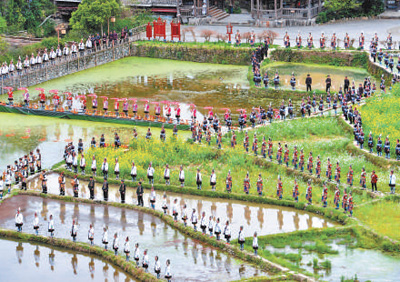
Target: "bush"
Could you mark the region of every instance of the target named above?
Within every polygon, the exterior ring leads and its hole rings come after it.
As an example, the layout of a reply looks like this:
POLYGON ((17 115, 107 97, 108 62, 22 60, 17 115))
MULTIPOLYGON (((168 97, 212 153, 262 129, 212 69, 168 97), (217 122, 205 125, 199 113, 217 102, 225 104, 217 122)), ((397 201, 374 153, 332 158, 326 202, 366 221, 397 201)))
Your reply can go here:
POLYGON ((240 7, 239 6, 235 6, 233 9, 233 13, 236 14, 241 14, 241 12, 242 12, 240 7))
POLYGON ((361 6, 363 10, 365 16, 371 16, 379 14, 383 12, 384 12, 384 1, 378 0, 363 0, 363 2, 361 6))
MULTIPOLYGON (((49 37, 44 39, 43 39, 40 44, 43 49, 45 48, 50 49, 52 47, 56 48, 58 44, 58 38, 56 37, 49 37)), ((63 46, 65 44, 64 40, 60 38, 60 46, 63 46)))
POLYGON ((328 21, 327 15, 325 11, 324 12, 320 12, 317 17, 316 19, 316 23, 324 23, 328 21))
POLYGON ((4 19, 1 15, 0 17, 0 33, 4 33, 6 31, 7 27, 7 23, 5 19, 5 17, 4 19))
POLYGON ((46 37, 55 34, 55 21, 53 19, 49 19, 43 24, 41 28, 42 30, 42 36, 46 37))
POLYGON ((207 30, 203 30, 200 32, 200 36, 203 37, 206 42, 209 42, 211 37, 215 35, 216 33, 216 32, 212 30, 209 30, 205 29, 207 30))
POLYGON ((321 265, 322 268, 329 270, 332 268, 332 264, 330 260, 326 260, 322 262, 321 265))
POLYGON ((152 22, 154 20, 154 16, 151 12, 139 10, 133 16, 120 19, 117 19, 115 23, 111 25, 111 23, 110 26, 110 31, 112 26, 113 31, 114 29, 118 32, 121 31, 123 27, 128 27, 128 29, 136 27, 147 24, 148 22, 152 22))
POLYGON ((361 0, 363 1, 355 0, 327 0, 324 6, 324 10, 318 14, 316 21, 318 23, 324 23, 335 19, 350 18, 366 16, 376 16, 384 11, 384 6, 383 1, 379 0, 361 0))

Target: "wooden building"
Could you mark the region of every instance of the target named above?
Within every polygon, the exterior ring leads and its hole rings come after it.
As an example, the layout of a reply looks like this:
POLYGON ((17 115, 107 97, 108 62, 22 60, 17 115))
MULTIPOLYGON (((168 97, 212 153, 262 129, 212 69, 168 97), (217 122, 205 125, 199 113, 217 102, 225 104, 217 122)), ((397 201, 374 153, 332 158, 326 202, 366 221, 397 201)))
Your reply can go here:
POLYGON ((250 0, 251 4, 251 14, 254 19, 267 20, 294 19, 305 20, 309 20, 316 17, 321 10, 323 1, 321 0, 250 0))

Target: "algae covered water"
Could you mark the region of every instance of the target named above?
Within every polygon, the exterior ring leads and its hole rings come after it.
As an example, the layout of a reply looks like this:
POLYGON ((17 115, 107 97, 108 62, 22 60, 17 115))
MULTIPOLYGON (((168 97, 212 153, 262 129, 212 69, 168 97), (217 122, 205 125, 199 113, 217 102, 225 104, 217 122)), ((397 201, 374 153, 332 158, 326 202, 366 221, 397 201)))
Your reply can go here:
MULTIPOLYGON (((136 57, 128 57, 120 60, 43 83, 30 89, 32 93, 38 93, 33 89, 39 86, 47 90, 56 89, 62 92, 67 91, 74 93, 95 93, 99 96, 127 98, 149 99, 155 101, 161 101, 166 100, 179 102, 185 116, 185 105, 192 103, 196 104, 200 109, 204 106, 225 107, 240 107, 247 106, 246 98, 238 94, 249 86, 247 79, 248 66, 238 66, 198 63, 136 57)), ((140 111, 144 110, 142 101, 138 101, 140 111)), ((110 101, 110 109, 114 103, 110 101)), ((35 99, 37 94, 32 94, 35 99)), ((99 106, 102 100, 100 98, 99 106)))
MULTIPOLYGON (((343 88, 345 76, 347 76, 350 82, 350 84, 354 82, 357 89, 358 85, 363 83, 365 78, 370 77, 370 74, 365 69, 349 67, 343 67, 325 66, 308 64, 294 63, 286 63, 278 62, 269 64, 262 68, 263 75, 267 70, 271 80, 277 71, 280 78, 280 89, 291 89, 290 80, 293 73, 296 78, 296 89, 304 91, 306 90, 306 86, 305 81, 308 73, 311 75, 312 81, 312 90, 325 90, 326 86, 325 80, 329 74, 332 81, 331 93, 337 93, 342 86, 343 88)), ((375 81, 373 77, 371 81, 375 81)))
MULTIPOLYGON (((262 106, 267 107, 271 102, 275 109, 281 104, 281 97, 268 95, 268 98, 256 98, 247 96, 249 85, 248 76, 249 66, 239 66, 185 62, 170 60, 135 57, 129 57, 101 66, 76 73, 38 85, 46 90, 57 89, 61 92, 68 91, 75 93, 90 93, 94 92, 99 96, 105 96, 111 98, 138 98, 139 112, 143 110, 143 102, 139 99, 149 99, 153 101, 175 101, 181 104, 183 118, 188 115, 188 105, 192 103, 197 105, 199 113, 208 113, 202 107, 209 106, 215 107, 216 112, 223 114, 222 108, 230 107, 235 114, 237 108, 244 108, 249 110, 254 106, 262 106)), ((298 85, 297 90, 305 90, 305 77, 309 72, 313 78, 313 89, 325 90, 325 79, 327 74, 331 75, 333 83, 332 91, 337 92, 346 75, 357 83, 362 83, 365 77, 369 76, 365 70, 354 68, 337 68, 329 66, 325 66, 285 63, 272 63, 267 65, 262 70, 268 69, 271 82, 276 70, 281 78, 281 89, 290 89, 290 77, 292 72, 296 74, 298 85)), ((36 86, 31 88, 32 97, 37 99, 37 91, 33 90, 36 86)), ((20 90, 16 96, 22 97, 20 90)), ((89 109, 92 101, 88 99, 89 109)), ((114 103, 110 101, 110 109, 114 103)), ((79 103, 73 104, 78 107, 79 103)))
POLYGON ((96 257, 71 251, 31 243, 0 239, 1 248, 0 265, 1 281, 54 281, 63 282, 76 281, 80 282, 93 281, 125 281, 123 282, 137 281, 121 270, 110 264, 96 257))

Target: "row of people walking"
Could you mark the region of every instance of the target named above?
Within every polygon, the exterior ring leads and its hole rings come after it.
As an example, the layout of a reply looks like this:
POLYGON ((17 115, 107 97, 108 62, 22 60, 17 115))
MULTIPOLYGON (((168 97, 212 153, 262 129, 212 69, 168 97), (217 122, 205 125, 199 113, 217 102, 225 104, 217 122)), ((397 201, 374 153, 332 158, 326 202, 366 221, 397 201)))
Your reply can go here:
POLYGON ((40 149, 36 149, 36 152, 32 151, 28 154, 21 157, 16 160, 13 165, 8 165, 0 176, 0 200, 2 199, 4 192, 4 188, 6 191, 6 193, 10 193, 12 185, 17 185, 21 183, 21 188, 26 190, 27 184, 27 180, 29 175, 33 175, 42 171, 42 158, 41 154, 40 149))
POLYGON ((53 47, 49 50, 46 48, 37 51, 36 56, 33 52, 29 57, 28 53, 24 58, 19 57, 15 64, 13 59, 11 59, 9 64, 4 61, 0 68, 0 72, 2 79, 6 79, 13 78, 17 75, 21 75, 33 70, 41 69, 41 68, 54 65, 60 62, 72 59, 83 56, 99 50, 103 50, 122 43, 128 40, 128 36, 129 32, 127 27, 124 27, 119 36, 116 31, 111 31, 108 36, 104 33, 102 37, 98 34, 89 36, 86 41, 82 38, 80 42, 72 42, 71 44, 65 43, 63 47, 60 43, 56 48, 53 47))
MULTIPOLYGON (((147 249, 143 251, 142 259, 140 264, 141 250, 140 252, 139 243, 136 242, 133 257, 134 261, 137 267, 142 266, 147 273, 150 265, 150 261, 147 249)), ((20 208, 18 208, 15 217, 15 223, 18 232, 21 232, 24 224, 24 218, 20 208)), ((77 220, 73 218, 70 233, 73 242, 77 241, 79 226, 77 220)), ((130 256, 131 252, 129 236, 126 236, 122 249, 128 262, 129 262, 131 258, 130 256)), ((51 238, 54 238, 55 232, 56 230, 53 216, 51 213, 47 225, 47 230, 51 238)), ((116 232, 113 237, 112 244, 112 248, 116 256, 119 254, 120 246, 118 233, 116 232)), ((109 241, 108 236, 108 228, 104 227, 101 239, 101 243, 106 251, 108 250, 109 241)), ((88 240, 91 246, 94 246, 95 238, 95 233, 93 224, 90 224, 87 233, 88 240)), ((41 228, 41 225, 37 213, 35 213, 32 226, 35 234, 38 236, 41 228)), ((157 255, 155 256, 154 265, 154 272, 159 279, 161 275, 161 264, 157 255)), ((166 261, 165 274, 164 276, 169 282, 172 277, 171 267, 169 258, 166 261)))

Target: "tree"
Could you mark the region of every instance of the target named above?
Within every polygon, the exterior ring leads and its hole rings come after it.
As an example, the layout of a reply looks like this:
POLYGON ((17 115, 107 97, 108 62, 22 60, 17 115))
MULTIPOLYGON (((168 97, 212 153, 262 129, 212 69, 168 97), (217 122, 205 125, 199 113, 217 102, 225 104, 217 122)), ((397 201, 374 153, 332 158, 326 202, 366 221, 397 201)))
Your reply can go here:
POLYGON ((359 9, 361 5, 358 0, 328 0, 324 2, 324 7, 326 10, 335 11, 350 11, 359 9))
POLYGON ((350 18, 355 17, 377 15, 384 11, 384 5, 382 0, 326 0, 324 3, 324 7, 323 11, 319 13, 317 19, 317 23, 322 23, 327 22, 333 19, 350 18))
POLYGON ((9 49, 9 44, 5 41, 3 37, 0 37, 0 56, 2 56, 6 54, 9 49))
POLYGON ((2 34, 6 31, 7 25, 7 23, 5 19, 1 16, 0 17, 0 33, 2 33, 2 34))
POLYGON ((363 0, 362 3, 362 8, 365 15, 376 15, 384 12, 384 1, 380 0, 363 0))
POLYGON ((116 0, 82 0, 81 4, 79 5, 77 11, 73 12, 70 21, 71 28, 75 30, 79 30, 94 31, 99 29, 103 30, 103 26, 106 25, 109 20, 111 16, 119 16, 121 8, 120 3, 116 0))
POLYGON ((8 30, 11 31, 28 30, 29 32, 34 31, 47 16, 55 12, 55 7, 50 0, 37 0, 33 1, 19 0, 7 0, 5 12, 4 16, 9 28, 8 30))

